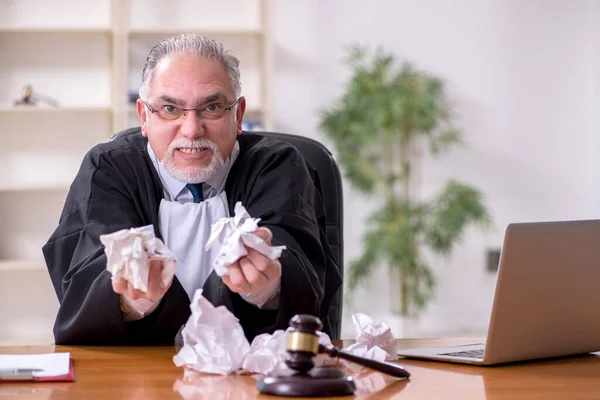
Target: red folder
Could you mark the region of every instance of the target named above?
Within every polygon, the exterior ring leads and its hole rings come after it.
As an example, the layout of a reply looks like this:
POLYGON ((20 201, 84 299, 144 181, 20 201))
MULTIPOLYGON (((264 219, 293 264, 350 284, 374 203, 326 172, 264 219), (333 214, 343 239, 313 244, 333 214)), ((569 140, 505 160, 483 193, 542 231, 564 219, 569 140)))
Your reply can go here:
POLYGON ((73 366, 73 362, 71 359, 70 364, 69 373, 65 375, 60 376, 40 377, 32 377, 34 378, 30 380, 32 381, 39 382, 52 382, 50 381, 59 382, 71 382, 75 381, 75 375, 73 366))
MULTIPOLYGON (((75 381, 75 377, 73 365, 73 360, 69 358, 68 363, 69 370, 67 374, 63 375, 40 376, 36 376, 36 371, 49 371, 52 369, 45 369, 41 364, 39 369, 35 363, 36 368, 25 368, 24 364, 20 369, 19 367, 12 369, 0 369, 0 383, 11 382, 71 382, 75 381)), ((29 357, 32 355, 23 355, 23 357, 29 357)), ((11 357, 11 355, 7 355, 7 357, 11 357)), ((63 372, 66 368, 62 368, 63 372)), ((59 371, 62 369, 58 367, 59 371)), ((47 373, 42 375, 49 375, 47 373)))
POLYGON ((70 363, 69 373, 65 375, 59 376, 51 376, 37 377, 32 375, 28 376, 20 376, 17 378, 4 377, 0 377, 0 383, 11 382, 71 382, 75 381, 75 377, 72 359, 70 363))

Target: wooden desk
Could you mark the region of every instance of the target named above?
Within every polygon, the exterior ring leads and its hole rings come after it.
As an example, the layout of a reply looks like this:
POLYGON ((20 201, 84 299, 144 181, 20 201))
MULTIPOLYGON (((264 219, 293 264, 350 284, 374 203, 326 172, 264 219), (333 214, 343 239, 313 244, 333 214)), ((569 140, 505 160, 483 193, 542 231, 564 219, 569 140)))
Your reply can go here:
MULTIPOLYGON (((0 353, 39 353, 57 351, 71 352, 75 367, 76 383, 0 383, 0 399, 16 397, 20 399, 120 399, 124 400, 153 399, 231 399, 235 400, 270 399, 275 397, 259 394, 256 389, 257 376, 223 376, 202 375, 192 383, 183 382, 183 369, 175 367, 172 361, 174 347, 98 347, 35 346, 31 347, 0 347, 0 353)), ((578 357, 494 367, 482 367, 410 360, 400 361, 412 374, 410 381, 396 381, 378 373, 363 370, 354 374, 360 392, 353 398, 364 399, 485 399, 489 400, 516 399, 600 399, 600 355, 587 355, 578 357)), ((469 343, 472 339, 457 338, 453 339, 407 339, 398 341, 400 349, 425 346, 469 343)))

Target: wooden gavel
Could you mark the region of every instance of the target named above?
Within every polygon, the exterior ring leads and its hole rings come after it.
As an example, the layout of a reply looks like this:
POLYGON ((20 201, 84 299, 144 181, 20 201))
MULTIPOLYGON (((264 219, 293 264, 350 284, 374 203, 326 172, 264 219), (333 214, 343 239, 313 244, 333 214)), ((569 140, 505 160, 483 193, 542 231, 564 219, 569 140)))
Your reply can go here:
POLYGON ((288 333, 286 350, 287 356, 285 363, 290 368, 289 372, 279 373, 265 376, 257 383, 257 388, 260 393, 282 396, 301 397, 316 397, 341 396, 353 394, 356 389, 356 384, 351 376, 346 376, 343 371, 333 368, 315 368, 314 357, 319 353, 324 353, 336 358, 341 358, 386 374, 405 379, 410 378, 410 373, 400 366, 388 363, 371 360, 343 352, 335 346, 326 346, 319 344, 319 338, 317 332, 322 329, 322 324, 319 318, 309 315, 296 315, 290 321, 291 329, 288 333))
POLYGON ((290 321, 290 327, 292 328, 288 333, 287 348, 288 356, 285 362, 288 367, 299 372, 306 372, 310 370, 314 367, 313 357, 318 353, 325 353, 334 358, 341 358, 386 374, 400 378, 410 378, 410 373, 400 366, 390 363, 375 361, 344 352, 332 345, 326 346, 319 344, 317 332, 322 329, 322 324, 319 318, 309 315, 296 315, 290 321))

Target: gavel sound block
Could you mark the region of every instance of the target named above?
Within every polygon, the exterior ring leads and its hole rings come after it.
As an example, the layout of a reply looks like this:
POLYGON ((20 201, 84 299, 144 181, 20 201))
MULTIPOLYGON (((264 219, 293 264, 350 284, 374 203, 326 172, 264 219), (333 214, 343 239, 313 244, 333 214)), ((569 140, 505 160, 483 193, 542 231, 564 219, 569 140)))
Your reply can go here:
POLYGON ((343 352, 334 346, 324 346, 319 344, 317 332, 322 329, 322 324, 319 318, 309 315, 296 315, 290 321, 291 330, 288 334, 286 365, 292 370, 287 373, 277 375, 265 376, 257 385, 259 392, 281 396, 300 397, 322 397, 350 395, 354 393, 356 386, 352 377, 348 377, 340 370, 329 368, 315 368, 313 358, 318 353, 325 353, 333 357, 341 358, 399 378, 407 379, 411 376, 405 369, 397 365, 367 359, 343 352))

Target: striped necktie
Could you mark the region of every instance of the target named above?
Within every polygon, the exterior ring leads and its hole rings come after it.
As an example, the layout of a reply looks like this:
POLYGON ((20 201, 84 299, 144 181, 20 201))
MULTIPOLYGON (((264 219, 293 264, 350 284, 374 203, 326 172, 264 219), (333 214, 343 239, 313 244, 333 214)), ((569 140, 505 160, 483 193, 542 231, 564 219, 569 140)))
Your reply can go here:
POLYGON ((199 203, 203 201, 204 200, 202 188, 202 183, 198 183, 200 184, 187 184, 186 186, 190 191, 192 194, 194 199, 194 203, 199 203))

